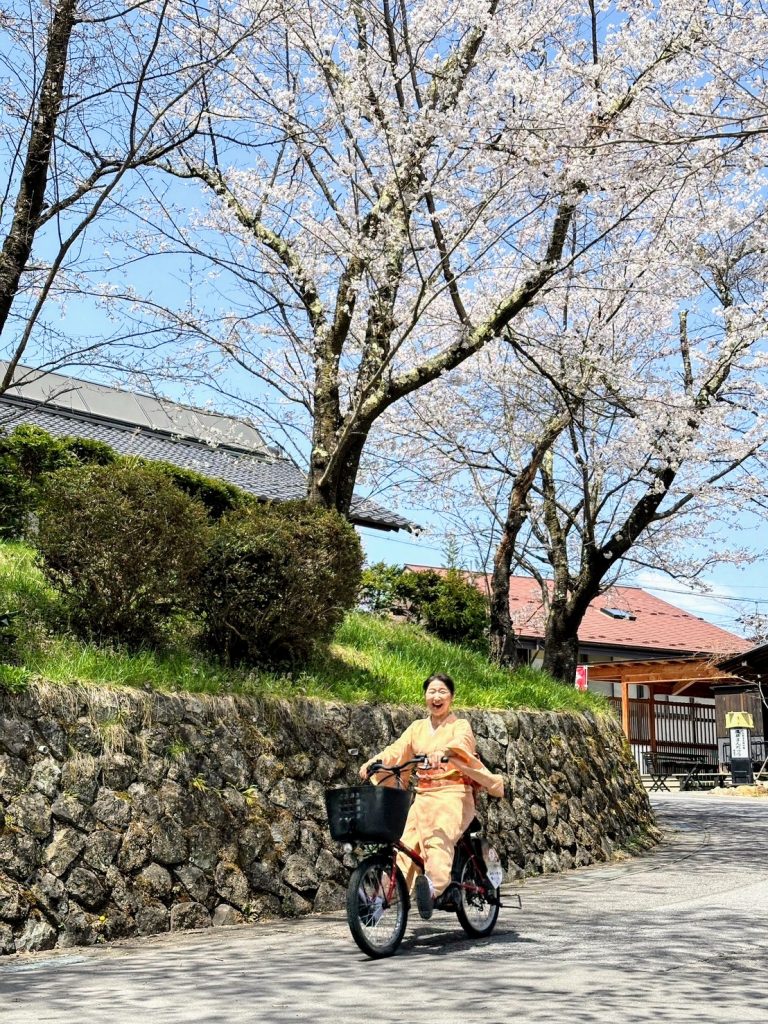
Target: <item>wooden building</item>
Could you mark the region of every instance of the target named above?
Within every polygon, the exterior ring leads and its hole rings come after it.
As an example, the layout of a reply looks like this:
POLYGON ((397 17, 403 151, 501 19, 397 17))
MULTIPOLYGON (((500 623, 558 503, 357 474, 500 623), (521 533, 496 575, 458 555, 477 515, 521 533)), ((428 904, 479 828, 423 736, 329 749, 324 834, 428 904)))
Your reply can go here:
POLYGON ((744 659, 749 659, 751 651, 730 658, 694 657, 606 663, 589 666, 590 684, 609 683, 620 689, 620 695, 609 697, 621 718, 623 730, 641 767, 646 752, 685 757, 703 757, 714 767, 725 768, 730 762, 730 740, 726 724, 726 713, 737 710, 750 712, 754 721, 752 744, 753 762, 760 765, 765 759, 765 722, 768 717, 760 678, 745 678, 744 659), (642 696, 632 696, 632 691, 641 691, 642 696))

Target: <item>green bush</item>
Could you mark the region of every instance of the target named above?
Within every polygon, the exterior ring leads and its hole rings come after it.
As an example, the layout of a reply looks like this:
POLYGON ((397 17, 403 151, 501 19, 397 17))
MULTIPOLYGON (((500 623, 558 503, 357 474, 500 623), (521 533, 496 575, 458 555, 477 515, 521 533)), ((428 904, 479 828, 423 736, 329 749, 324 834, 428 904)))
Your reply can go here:
MULTIPOLYGON (((33 502, 32 488, 19 472, 17 464, 13 457, 0 450, 0 538, 13 539, 22 536, 33 502)), ((4 438, 0 438, 1 447, 4 438)))
POLYGON ((250 494, 235 486, 216 479, 205 476, 194 471, 181 468, 165 462, 151 463, 165 473, 179 490, 201 502, 205 507, 210 518, 215 521, 219 519, 227 512, 256 501, 250 494))
POLYGON ((69 449, 66 439, 58 438, 37 427, 29 425, 21 425, 0 439, 0 451, 9 456, 15 461, 18 473, 30 483, 34 483, 44 474, 76 463, 76 457, 69 449))
POLYGON ((83 465, 96 465, 103 466, 115 464, 121 457, 116 451, 104 442, 92 439, 72 437, 66 437, 62 439, 62 443, 77 462, 83 465))
POLYGON ((306 659, 320 643, 327 642, 347 609, 354 605, 360 582, 362 554, 358 537, 350 524, 335 512, 311 507, 302 502, 264 503, 226 513, 215 528, 201 590, 200 607, 204 615, 204 645, 230 663, 291 665, 306 659))
POLYGON ((17 538, 22 536, 26 530, 30 515, 35 509, 38 497, 37 485, 42 474, 74 463, 74 458, 60 441, 38 428, 30 426, 20 426, 10 433, 0 436, 0 534, 6 538, 17 538))
POLYGON ((364 569, 362 573, 359 595, 359 600, 364 610, 372 612, 391 611, 397 600, 397 585, 404 572, 402 567, 390 565, 383 562, 377 562, 364 569))
POLYGON ((62 468, 93 464, 104 465, 114 462, 119 456, 107 445, 98 441, 70 437, 58 438, 37 427, 23 424, 8 434, 0 435, 0 536, 7 538, 19 538, 26 532, 30 518, 36 510, 40 497, 40 485, 45 476, 62 468))
POLYGON ((210 533, 204 507, 177 489, 161 471, 122 460, 112 465, 63 469, 46 477, 40 506, 37 542, 45 575, 62 593, 61 603, 74 630, 84 637, 118 641, 133 645, 159 640, 170 616, 192 607, 210 533))
POLYGON ((55 437, 37 427, 24 425, 5 435, 0 435, 0 537, 11 539, 20 538, 28 532, 27 526, 40 501, 42 483, 46 475, 63 468, 88 465, 107 466, 124 462, 132 466, 146 466, 163 473, 182 492, 202 503, 213 521, 217 520, 226 512, 255 501, 252 495, 233 485, 165 462, 157 462, 130 456, 122 456, 104 442, 78 437, 55 437))
POLYGON ((404 572, 394 586, 395 596, 405 603, 412 618, 442 640, 459 643, 479 649, 486 649, 489 623, 488 605, 486 600, 473 584, 467 581, 458 569, 450 569, 443 574, 432 571, 414 572, 404 572))

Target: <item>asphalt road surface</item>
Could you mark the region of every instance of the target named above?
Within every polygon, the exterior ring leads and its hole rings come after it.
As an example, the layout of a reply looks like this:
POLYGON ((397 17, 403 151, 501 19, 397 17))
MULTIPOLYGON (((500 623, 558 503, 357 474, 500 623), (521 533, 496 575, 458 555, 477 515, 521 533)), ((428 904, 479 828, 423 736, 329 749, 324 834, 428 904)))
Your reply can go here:
POLYGON ((520 891, 523 909, 503 908, 495 933, 484 941, 468 941, 452 916, 441 914, 423 923, 413 911, 405 941, 395 958, 372 963, 356 949, 341 915, 162 936, 101 947, 11 957, 0 961, 0 1024, 243 1024, 304 1021, 314 1024, 452 1024, 504 1022, 578 1024, 695 1024, 715 1022, 768 1024, 768 800, 675 793, 653 799, 666 839, 656 850, 637 859, 534 879, 504 892, 520 891))

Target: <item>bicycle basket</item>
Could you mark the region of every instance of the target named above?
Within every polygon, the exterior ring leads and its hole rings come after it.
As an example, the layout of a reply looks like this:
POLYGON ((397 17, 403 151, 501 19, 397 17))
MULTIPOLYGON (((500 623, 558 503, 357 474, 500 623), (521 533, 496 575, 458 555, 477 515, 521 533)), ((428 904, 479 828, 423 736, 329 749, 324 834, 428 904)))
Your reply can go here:
POLYGON ((402 836, 413 795, 412 791, 372 786, 356 786, 325 791, 325 798, 331 836, 335 841, 393 842, 402 836))

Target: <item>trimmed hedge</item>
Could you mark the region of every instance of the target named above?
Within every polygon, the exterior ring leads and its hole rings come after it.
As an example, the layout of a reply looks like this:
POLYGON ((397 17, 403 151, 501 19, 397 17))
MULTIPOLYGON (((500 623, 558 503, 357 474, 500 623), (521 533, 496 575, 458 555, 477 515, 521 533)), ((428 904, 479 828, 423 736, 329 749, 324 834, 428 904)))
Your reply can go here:
POLYGON ((40 485, 46 475, 64 468, 91 464, 106 465, 116 462, 118 456, 107 444, 93 440, 67 437, 63 438, 54 437, 42 429, 29 425, 21 425, 8 434, 0 434, 0 536, 10 539, 22 537, 27 531, 30 518, 36 510, 40 500, 40 485))
POLYGON ((179 490, 202 503, 211 519, 215 521, 221 518, 226 512, 256 503, 257 499, 249 493, 231 484, 164 462, 145 463, 154 466, 166 475, 179 490))
POLYGON ((7 539, 16 539, 23 535, 28 515, 33 508, 33 497, 31 488, 18 471, 18 466, 13 456, 0 449, 0 537, 7 539))
POLYGON ((204 572, 199 606, 204 616, 203 645, 230 663, 261 664, 293 664, 307 658, 318 644, 329 641, 337 624, 355 603, 360 582, 362 555, 359 539, 350 523, 336 512, 312 507, 303 502, 267 503, 229 512, 217 523, 204 572))
POLYGON ((28 531, 28 525, 41 499, 41 486, 46 475, 63 468, 90 465, 104 466, 121 463, 150 467, 165 475, 182 492, 202 503, 213 521, 218 520, 225 512, 256 502, 256 498, 236 486, 169 463, 147 460, 134 456, 122 456, 104 442, 76 437, 56 437, 37 427, 22 424, 9 434, 0 434, 0 536, 9 539, 22 538, 28 531))
POLYGON ((56 438, 35 427, 22 427, 0 438, 0 484, 0 531, 13 538, 29 533, 40 552, 43 571, 62 596, 56 608, 63 608, 72 629, 81 637, 137 645, 161 642, 170 617, 187 612, 186 626, 195 632, 202 628, 202 646, 231 663, 286 664, 302 660, 330 636, 346 611, 355 606, 363 561, 359 540, 350 522, 334 512, 310 507, 303 502, 262 503, 237 487, 173 465, 120 456, 107 445, 76 438, 56 438))
POLYGON ((200 570, 206 555, 210 529, 204 507, 178 490, 162 471, 121 460, 113 465, 62 469, 45 477, 40 507, 37 543, 45 575, 59 590, 72 627, 82 637, 136 644, 157 642, 170 615, 190 609, 196 598, 200 570))

